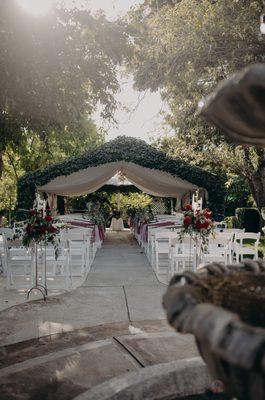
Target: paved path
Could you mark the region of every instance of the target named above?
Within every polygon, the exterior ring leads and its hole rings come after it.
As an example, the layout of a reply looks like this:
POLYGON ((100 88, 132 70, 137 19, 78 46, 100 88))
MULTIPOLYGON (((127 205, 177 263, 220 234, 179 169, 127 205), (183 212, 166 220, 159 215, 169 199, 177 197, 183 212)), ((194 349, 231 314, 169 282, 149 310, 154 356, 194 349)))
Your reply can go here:
POLYGON ((157 279, 143 251, 137 244, 135 240, 130 233, 125 231, 118 233, 109 232, 103 247, 96 257, 92 270, 83 286, 97 291, 103 290, 101 293, 113 296, 113 307, 116 308, 116 303, 125 302, 129 320, 133 321, 138 320, 142 320, 165 319, 165 314, 161 306, 161 302, 162 296, 166 289, 166 286, 160 283, 157 279))
MULTIPOLYGON (((112 390, 125 384, 113 383, 113 378, 129 379, 134 399, 148 398, 145 388, 145 396, 134 397, 135 390, 139 385, 139 379, 145 379, 154 374, 152 368, 159 364, 157 369, 160 375, 155 377, 155 391, 160 390, 162 383, 171 393, 176 393, 182 387, 176 378, 168 377, 178 366, 179 361, 199 356, 193 338, 189 335, 181 335, 174 332, 167 323, 161 304, 161 298, 166 288, 158 281, 142 251, 128 232, 124 232, 117 234, 109 233, 103 247, 98 253, 92 269, 82 287, 56 297, 51 297, 45 302, 39 300, 21 304, 0 312, 0 397, 12 400, 31 399, 72 400, 78 395, 94 388, 108 381, 112 390)), ((194 391, 190 377, 186 386, 194 391)), ((189 365, 198 362, 196 357, 194 361, 188 361, 189 365)), ((203 376, 200 369, 199 376, 203 376)))
POLYGON ((0 313, 0 339, 3 345, 56 333, 65 332, 80 328, 118 322, 130 322, 148 320, 158 320, 165 319, 165 315, 161 305, 161 299, 166 287, 158 281, 148 262, 146 256, 128 231, 118 233, 109 232, 102 248, 98 253, 94 262, 92 269, 82 287, 62 295, 49 298, 46 302, 36 301, 22 304, 6 310, 0 313))

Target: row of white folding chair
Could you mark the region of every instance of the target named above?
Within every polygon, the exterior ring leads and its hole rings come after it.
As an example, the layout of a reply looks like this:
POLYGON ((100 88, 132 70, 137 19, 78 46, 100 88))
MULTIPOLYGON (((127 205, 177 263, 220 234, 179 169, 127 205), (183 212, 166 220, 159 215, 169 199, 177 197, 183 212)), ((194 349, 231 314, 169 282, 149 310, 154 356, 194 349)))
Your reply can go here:
POLYGON ((204 263, 215 262, 221 262, 225 264, 230 263, 231 251, 231 246, 233 235, 233 233, 218 233, 214 237, 210 237, 207 245, 203 246, 200 240, 196 245, 194 240, 189 236, 183 237, 181 241, 177 240, 176 244, 171 242, 171 248, 169 260, 169 278, 176 273, 180 273, 187 269, 194 271, 199 260, 204 263))
POLYGON ((218 262, 229 263, 231 264, 235 262, 238 263, 244 259, 242 258, 251 258, 258 259, 258 248, 260 237, 260 233, 254 233, 244 232, 244 230, 236 229, 229 229, 218 233, 215 239, 210 238, 207 251, 203 253, 202 258, 202 262, 205 263, 218 262), (244 241, 249 240, 254 241, 254 245, 250 247, 249 242, 246 246, 244 242, 244 241), (229 234, 231 236, 229 239, 229 234))
MULTIPOLYGON (((218 262, 226 264, 234 262, 234 256, 236 257, 235 261, 238 263, 245 257, 243 256, 257 258, 258 256, 258 248, 260 233, 233 232, 233 230, 215 233, 215 237, 209 237, 208 244, 202 253, 200 258, 202 263, 205 264, 214 262, 218 262), (244 246, 244 240, 255 240, 254 247, 244 246)), ((188 268, 194 270, 196 253, 195 247, 190 242, 191 238, 183 238, 182 243, 177 243, 171 247, 169 270, 169 278, 175 273, 183 272, 182 271, 188 268)))
MULTIPOLYGON (((62 231, 60 236, 59 257, 56 259, 53 246, 46 246, 46 266, 49 279, 52 280, 52 277, 57 277, 61 276, 65 278, 63 285, 59 284, 59 287, 63 286, 64 288, 68 289, 71 283, 72 276, 85 276, 90 268, 93 256, 90 259, 91 250, 90 252, 91 238, 91 230, 76 230, 75 229, 68 231, 62 231)), ((35 269, 32 266, 32 258, 29 250, 23 247, 10 247, 10 242, 4 241, 6 242, 3 260, 4 260, 5 270, 7 274, 7 287, 26 288, 32 284, 35 269), (17 279, 20 283, 15 285, 14 278, 15 274, 17 279)), ((39 272, 41 278, 43 277, 42 268, 39 272)), ((45 265, 38 260, 40 266, 45 265)))
POLYGON ((229 232, 233 233, 233 237, 231 245, 231 253, 229 261, 231 263, 235 262, 238 263, 245 257, 249 258, 250 257, 255 259, 258 258, 258 249, 260 238, 260 233, 245 232, 245 229, 236 229, 228 229, 222 230, 224 234, 229 232), (246 246, 245 241, 249 241, 254 242, 252 246, 248 243, 246 246))
MULTIPOLYGON (((53 245, 42 246, 38 246, 37 260, 39 280, 43 283, 45 274, 47 277, 47 281, 48 287, 56 289, 62 288, 67 289, 72 285, 72 276, 85 276, 85 259, 86 255, 85 246, 80 246, 72 245, 72 241, 61 240, 59 246, 59 255, 55 257, 55 249, 53 245), (43 270, 46 269, 46 274, 43 270)), ((35 280, 35 266, 36 260, 35 255, 32 250, 24 247, 12 247, 7 241, 5 246, 6 252, 5 256, 7 265, 7 288, 26 289, 33 285, 33 281, 35 280)))
POLYGON ((61 289, 68 289, 71 285, 71 274, 69 260, 69 249, 61 245, 59 246, 59 256, 55 257, 55 250, 53 245, 48 245, 44 247, 38 246, 37 254, 36 255, 32 248, 18 247, 11 247, 8 242, 5 246, 7 265, 7 289, 27 289, 33 286, 36 278, 36 261, 38 266, 38 283, 44 284, 45 277, 46 275, 48 288, 61 289))

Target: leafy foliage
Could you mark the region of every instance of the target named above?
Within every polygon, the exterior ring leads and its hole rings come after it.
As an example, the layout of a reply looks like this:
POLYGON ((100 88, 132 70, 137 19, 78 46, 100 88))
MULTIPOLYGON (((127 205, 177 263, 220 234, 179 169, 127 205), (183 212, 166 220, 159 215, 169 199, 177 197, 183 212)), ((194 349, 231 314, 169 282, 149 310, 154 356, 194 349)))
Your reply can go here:
POLYGON ((3 173, 0 182, 0 210, 4 210, 9 211, 15 209, 16 199, 16 193, 17 179, 22 176, 25 172, 34 171, 56 162, 62 161, 70 156, 77 156, 83 153, 83 148, 93 149, 104 143, 105 137, 104 133, 99 132, 93 122, 89 120, 84 120, 76 130, 51 130, 47 132, 45 140, 41 140, 35 131, 24 132, 22 136, 21 141, 18 145, 14 143, 7 146, 3 154, 3 173))
POLYGON ((15 208, 16 202, 16 177, 13 170, 8 161, 7 157, 6 155, 3 159, 3 160, 5 167, 5 172, 4 172, 0 181, 0 210, 6 210, 11 211, 15 208))
POLYGON ((123 216, 135 215, 137 211, 146 209, 152 202, 152 197, 147 194, 143 193, 130 193, 126 194, 118 193, 114 193, 110 198, 110 205, 111 205, 113 209, 118 209, 118 205, 120 205, 120 210, 123 216))
POLYGON ((117 161, 123 161, 132 162, 148 168, 161 170, 181 178, 208 190, 209 194, 209 204, 215 213, 216 217, 220 217, 223 213, 224 196, 225 190, 222 180, 216 175, 186 163, 179 159, 174 159, 169 157, 163 152, 158 150, 141 140, 127 137, 120 137, 105 144, 101 147, 82 156, 77 158, 72 158, 61 163, 52 165, 42 170, 27 174, 19 179, 18 184, 18 208, 27 209, 31 208, 34 201, 36 188, 46 184, 57 176, 68 175, 79 170, 94 166, 117 161))
POLYGON ((48 126, 66 126, 79 121, 81 116, 89 115, 99 100, 103 106, 103 114, 109 118, 116 104, 113 95, 119 88, 116 76, 115 66, 121 63, 123 54, 126 50, 126 42, 119 25, 108 21, 102 14, 94 18, 87 9, 65 8, 62 2, 56 2, 52 11, 47 16, 33 17, 18 6, 15 0, 2 0, 0 7, 2 26, 1 34, 2 44, 0 53, 1 65, 0 81, 1 85, 0 108, 2 112, 12 116, 12 121, 17 121, 25 127, 39 130, 42 126, 45 131, 48 126))
POLYGON ((260 232, 260 215, 259 211, 255 208, 240 208, 236 209, 236 215, 238 223, 238 227, 242 229, 245 229, 246 232, 260 232))
MULTIPOLYGON (((84 130, 84 121, 88 120, 97 105, 101 106, 102 116, 107 119, 113 119, 113 113, 116 107, 115 94, 119 88, 116 67, 121 64, 123 57, 129 50, 124 31, 120 23, 108 21, 102 13, 92 17, 89 10, 66 6, 64 1, 56 0, 51 11, 45 16, 33 16, 22 9, 15 0, 1 0, 0 5, 1 24, 0 69, 0 177, 3 171, 3 161, 4 153, 9 145, 20 157, 20 151, 30 152, 39 167, 45 164, 38 161, 47 158, 46 164, 54 161, 50 155, 50 150, 54 143, 60 142, 62 151, 61 160, 65 151, 63 144, 76 146, 77 139, 84 130), (34 152, 31 152, 32 142, 34 152)), ((33 164, 32 169, 37 169, 33 164)), ((27 172, 30 168, 24 168, 27 172)))
POLYGON ((62 160, 70 156, 78 156, 86 148, 95 148, 104 141, 104 133, 97 130, 90 117, 96 106, 100 105, 103 118, 113 119, 113 113, 116 107, 115 94, 118 90, 117 68, 121 63, 124 55, 129 52, 125 33, 120 22, 109 22, 103 14, 91 15, 89 10, 66 6, 64 1, 56 0, 52 10, 45 16, 33 16, 22 9, 15 0, 0 0, 1 25, 0 68, 0 175, 1 179, 0 184, 0 209, 12 209, 14 205, 16 180, 23 174, 62 160), (12 201, 5 191, 5 185, 11 183, 12 201))
POLYGON ((264 167, 265 153, 263 149, 252 148, 248 149, 227 143, 221 133, 214 127, 210 126, 197 116, 197 107, 200 100, 214 89, 219 81, 225 79, 232 73, 254 62, 263 62, 265 57, 265 42, 259 31, 259 20, 262 9, 262 2, 258 0, 217 0, 219 1, 203 0, 157 1, 158 7, 150 0, 145 0, 143 4, 128 14, 127 21, 128 25, 127 29, 132 38, 135 53, 128 61, 128 68, 134 74, 136 87, 141 90, 161 90, 163 98, 169 103, 170 112, 166 119, 175 131, 175 138, 161 138, 159 145, 172 155, 179 155, 189 162, 210 170, 219 171, 223 174, 227 171, 240 176, 247 182, 258 207, 265 205, 265 172, 264 167))
POLYGON ((225 214, 229 216, 235 215, 235 210, 240 207, 249 207, 253 206, 253 200, 251 197, 251 193, 246 181, 242 177, 233 175, 229 177, 229 178, 226 184, 227 188, 227 191, 225 199, 225 214))

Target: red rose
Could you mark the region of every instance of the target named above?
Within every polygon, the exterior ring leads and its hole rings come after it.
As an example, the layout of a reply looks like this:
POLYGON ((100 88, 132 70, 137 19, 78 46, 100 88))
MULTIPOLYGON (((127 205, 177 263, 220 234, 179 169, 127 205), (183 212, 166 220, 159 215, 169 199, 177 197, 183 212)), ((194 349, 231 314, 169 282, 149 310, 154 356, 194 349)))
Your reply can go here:
POLYGON ((31 210, 29 211, 31 212, 29 212, 31 216, 33 216, 37 214, 37 211, 33 209, 31 210))
POLYGON ((209 225, 209 222, 208 221, 204 221, 202 222, 199 220, 200 221, 196 221, 196 228, 199 230, 204 229, 208 229, 209 225))
POLYGON ((26 232, 29 233, 32 231, 32 226, 31 225, 27 225, 26 228, 26 232))
POLYGON ((185 226, 186 226, 190 225, 192 221, 191 217, 187 216, 185 217, 183 222, 185 226))
POLYGON ((195 227, 199 230, 201 229, 201 221, 199 220, 198 219, 195 223, 195 227))
POLYGON ((185 206, 185 210, 190 211, 192 211, 192 205, 188 204, 186 205, 185 206))
POLYGON ((50 233, 53 233, 57 231, 57 228, 55 226, 51 225, 51 227, 50 225, 48 229, 50 233))
POLYGON ((210 210, 206 209, 206 211, 205 209, 203 213, 205 217, 209 219, 212 218, 212 212, 210 210))
POLYGON ((52 216, 48 215, 45 216, 45 221, 50 222, 53 220, 52 216))
POLYGON ((203 224, 203 229, 208 229, 209 227, 209 222, 207 221, 206 220, 203 224))

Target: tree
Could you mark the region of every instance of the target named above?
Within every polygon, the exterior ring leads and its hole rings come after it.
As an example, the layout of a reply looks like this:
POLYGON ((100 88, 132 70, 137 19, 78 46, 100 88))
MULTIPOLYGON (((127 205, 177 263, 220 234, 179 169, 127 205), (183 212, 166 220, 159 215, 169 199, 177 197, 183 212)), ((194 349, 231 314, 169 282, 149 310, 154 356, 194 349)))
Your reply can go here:
POLYGON ((262 1, 252 0, 222 0, 218 1, 206 0, 186 0, 167 2, 155 10, 150 1, 146 0, 143 5, 130 13, 127 18, 128 28, 134 47, 134 55, 128 60, 128 69, 134 73, 136 87, 141 90, 150 89, 154 91, 161 89, 164 99, 168 102, 171 112, 167 117, 167 121, 175 130, 175 137, 171 140, 167 138, 159 142, 164 149, 174 154, 180 153, 195 164, 211 169, 228 172, 242 176, 248 183, 258 208, 265 206, 265 153, 263 149, 239 147, 226 142, 221 132, 209 125, 196 115, 198 102, 215 88, 217 83, 239 69, 253 62, 265 61, 265 43, 259 32, 259 19, 262 9, 262 1))
POLYGON ((88 10, 64 7, 64 2, 57 1, 48 16, 33 17, 18 6, 15 0, 1 0, 0 5, 0 24, 1 28, 0 37, 0 84, 1 88, 0 97, 0 174, 3 166, 2 159, 3 153, 9 143, 19 143, 24 137, 26 132, 34 131, 44 143, 46 138, 51 129, 62 132, 74 130, 82 120, 90 116, 97 104, 101 103, 103 117, 111 119, 116 105, 114 95, 119 88, 116 73, 116 66, 122 62, 123 54, 127 52, 127 46, 124 33, 118 23, 110 22, 101 13, 96 17, 92 16, 88 10))
POLYGON ((19 143, 11 143, 6 146, 3 158, 3 173, 0 182, 0 210, 10 211, 14 209, 16 204, 16 187, 18 178, 28 172, 33 172, 50 164, 62 161, 67 158, 83 154, 85 150, 91 150, 103 144, 105 140, 105 133, 98 131, 94 123, 90 120, 83 120, 75 130, 70 130, 66 128, 63 131, 58 129, 51 129, 46 132, 45 140, 41 140, 38 134, 33 131, 27 131, 23 132, 19 143))

